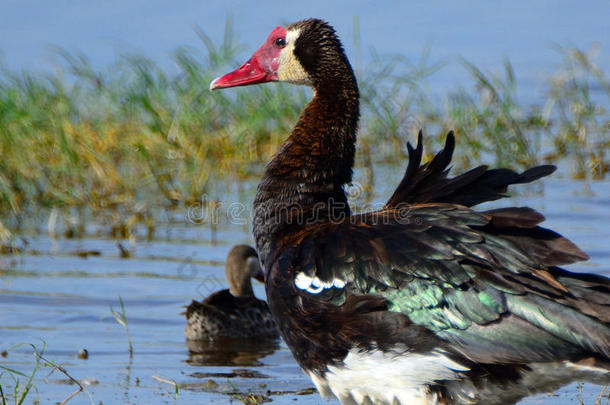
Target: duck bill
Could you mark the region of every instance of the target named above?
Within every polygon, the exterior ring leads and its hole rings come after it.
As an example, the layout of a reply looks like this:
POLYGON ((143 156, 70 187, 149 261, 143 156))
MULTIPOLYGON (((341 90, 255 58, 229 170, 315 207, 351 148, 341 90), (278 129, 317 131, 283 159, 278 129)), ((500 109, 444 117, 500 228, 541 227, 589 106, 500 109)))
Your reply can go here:
POLYGON ((211 90, 256 84, 277 80, 272 74, 263 70, 260 66, 256 59, 252 58, 250 60, 234 71, 217 78, 210 83, 210 90, 211 90))
MULTIPOLYGON (((277 81, 278 77, 277 73, 279 65, 279 57, 281 50, 274 47, 271 41, 271 34, 269 38, 254 54, 249 60, 237 69, 213 80, 210 85, 210 90, 255 84, 273 81, 277 81)), ((278 26, 272 35, 279 29, 278 26)))

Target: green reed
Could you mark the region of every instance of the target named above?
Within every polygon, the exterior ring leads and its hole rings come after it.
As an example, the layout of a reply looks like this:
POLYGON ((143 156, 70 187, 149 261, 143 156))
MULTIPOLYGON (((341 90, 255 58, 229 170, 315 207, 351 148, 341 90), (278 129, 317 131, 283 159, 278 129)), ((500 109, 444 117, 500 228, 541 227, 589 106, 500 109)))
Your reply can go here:
MULTIPOLYGON (((106 69, 95 69, 84 54, 57 49, 63 68, 51 74, 18 72, 0 66, 0 241, 10 237, 10 229, 19 229, 32 213, 45 209, 59 210, 71 225, 70 234, 81 233, 83 219, 91 217, 113 228, 113 236, 128 237, 133 223, 145 223, 154 230, 155 210, 170 210, 194 204, 213 188, 260 175, 262 166, 276 151, 311 94, 309 90, 288 85, 254 86, 237 91, 211 92, 207 89, 212 78, 238 65, 243 46, 239 44, 229 20, 222 43, 216 44, 199 29, 202 48, 180 47, 172 55, 177 70, 170 73, 142 55, 124 55, 106 69)), ((430 62, 427 50, 416 63, 403 56, 383 57, 372 52, 371 63, 364 65, 358 60, 355 65, 362 93, 362 120, 359 141, 358 164, 369 166, 378 163, 404 163, 406 142, 421 128, 425 128, 429 153, 449 129, 456 129, 459 145, 455 162, 458 169, 483 162, 522 168, 543 161, 554 162, 567 161, 574 178, 603 178, 609 170, 610 122, 608 111, 610 85, 605 73, 594 64, 594 53, 562 48, 563 64, 550 79, 544 102, 538 106, 521 105, 516 96, 516 76, 509 61, 505 62, 503 75, 490 75, 465 60, 463 64, 474 79, 469 87, 452 91, 440 99, 431 99, 424 84, 444 65, 430 62)))

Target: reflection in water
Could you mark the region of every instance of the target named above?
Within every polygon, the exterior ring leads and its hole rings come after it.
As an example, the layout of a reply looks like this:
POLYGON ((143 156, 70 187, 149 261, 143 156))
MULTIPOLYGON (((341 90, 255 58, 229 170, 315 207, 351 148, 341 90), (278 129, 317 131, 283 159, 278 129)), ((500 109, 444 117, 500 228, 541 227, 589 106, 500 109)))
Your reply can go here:
POLYGON ((198 378, 202 379, 212 377, 229 379, 230 378, 236 378, 257 379, 270 378, 269 376, 260 372, 255 370, 245 369, 233 369, 233 372, 197 372, 189 374, 190 377, 198 378))
POLYGON ((203 340, 186 340, 186 345, 189 350, 189 355, 186 361, 189 365, 196 366, 263 366, 261 359, 272 354, 279 349, 279 339, 245 339, 233 338, 215 341, 203 340))
MULTIPOLYGON (((129 403, 130 399, 130 394, 129 392, 132 385, 131 382, 131 375, 133 360, 133 355, 130 355, 128 365, 127 363, 126 369, 124 387, 125 388, 124 395, 124 403, 129 403)), ((119 385, 121 384, 119 381, 119 385)))

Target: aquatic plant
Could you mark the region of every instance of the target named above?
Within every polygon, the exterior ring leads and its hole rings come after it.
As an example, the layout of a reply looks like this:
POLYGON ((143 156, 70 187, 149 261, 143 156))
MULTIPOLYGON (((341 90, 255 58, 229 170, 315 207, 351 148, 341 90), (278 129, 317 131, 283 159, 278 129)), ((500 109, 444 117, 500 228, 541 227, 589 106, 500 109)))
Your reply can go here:
MULTIPOLYGON (((51 371, 49 375, 56 370, 65 375, 73 384, 77 385, 77 390, 70 394, 58 404, 63 405, 65 404, 77 395, 85 390, 82 384, 77 380, 71 376, 65 368, 44 357, 44 353, 46 349, 46 344, 43 340, 40 351, 33 343, 28 345, 32 347, 35 361, 32 371, 27 375, 20 371, 4 366, 0 364, 0 377, 3 377, 5 373, 13 380, 12 386, 9 384, 3 384, 0 379, 0 397, 1 405, 8 405, 11 398, 13 399, 15 405, 22 405, 32 390, 34 390, 38 393, 38 389, 34 384, 34 379, 39 369, 46 367, 50 367, 51 371), (12 388, 10 393, 4 393, 3 385, 12 388), (22 383, 20 377, 26 378, 26 382, 22 383)), ((86 391, 89 397, 90 403, 93 405, 94 401, 90 393, 86 391)), ((34 403, 39 403, 39 399, 35 399, 34 403)), ((21 346, 17 344, 14 348, 21 346)))
MULTIPOLYGON (((86 218, 94 218, 116 238, 131 238, 137 225, 144 226, 151 237, 160 214, 199 203, 203 196, 256 176, 287 134, 308 97, 306 88, 256 86, 237 93, 209 93, 208 86, 213 77, 235 63, 242 49, 228 20, 223 41, 217 45, 202 30, 197 30, 204 50, 181 46, 172 54, 178 73, 166 71, 142 55, 124 55, 106 69, 95 69, 84 54, 56 48, 64 67, 52 74, 17 72, 0 66, 0 240, 6 243, 14 231, 49 220, 48 209, 56 210, 57 227, 68 237, 84 234, 86 218)), ((444 64, 432 63, 426 50, 416 63, 401 55, 381 56, 372 49, 371 64, 355 63, 361 86, 363 123, 360 133, 358 164, 369 169, 369 182, 373 182, 371 166, 381 163, 404 163, 406 140, 422 126, 429 137, 440 143, 448 129, 454 129, 461 139, 456 164, 463 166, 485 163, 525 167, 541 161, 568 162, 574 178, 604 178, 609 169, 607 152, 610 148, 609 79, 595 63, 595 51, 560 48, 564 61, 557 73, 550 78, 545 104, 524 107, 516 98, 516 75, 509 61, 505 62, 503 76, 487 74, 465 60, 463 64, 473 78, 472 88, 454 90, 441 99, 431 99, 423 86, 444 64)))
POLYGON ((128 344, 130 361, 133 357, 133 347, 130 335, 124 304, 122 299, 119 295, 119 301, 121 310, 118 312, 114 310, 112 306, 110 306, 110 311, 113 316, 117 322, 125 328, 128 344))

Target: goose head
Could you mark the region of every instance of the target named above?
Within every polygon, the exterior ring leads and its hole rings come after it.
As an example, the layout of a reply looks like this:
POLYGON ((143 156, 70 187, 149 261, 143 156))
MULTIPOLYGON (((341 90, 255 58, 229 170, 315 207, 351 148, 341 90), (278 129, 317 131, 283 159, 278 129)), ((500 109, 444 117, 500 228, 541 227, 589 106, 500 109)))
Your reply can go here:
POLYGON ((263 44, 248 61, 235 70, 215 79, 210 85, 210 90, 278 81, 311 86, 315 89, 322 87, 325 82, 341 81, 346 75, 353 80, 353 75, 342 46, 333 28, 327 23, 318 19, 308 19, 291 24, 286 27, 279 26, 274 29, 263 44))

